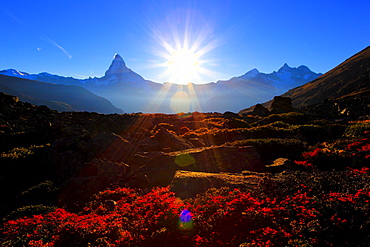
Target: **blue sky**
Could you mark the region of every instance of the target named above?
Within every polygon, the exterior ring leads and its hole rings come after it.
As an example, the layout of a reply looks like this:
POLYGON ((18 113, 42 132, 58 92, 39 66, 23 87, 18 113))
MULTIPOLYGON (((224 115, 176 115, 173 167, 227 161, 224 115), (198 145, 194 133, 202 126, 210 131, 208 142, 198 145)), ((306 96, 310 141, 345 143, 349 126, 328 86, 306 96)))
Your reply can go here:
POLYGON ((195 1, 143 0, 128 1, 116 0, 95 1, 57 0, 41 0, 25 1, 3 1, 0 7, 0 70, 11 68, 30 73, 46 72, 79 78, 102 76, 109 66, 115 53, 119 53, 125 61, 127 66, 146 79, 161 82, 169 80, 166 65, 168 52, 163 44, 173 47, 186 45, 199 52, 203 71, 194 83, 202 83, 226 79, 241 75, 254 68, 266 73, 279 69, 286 62, 292 67, 297 67, 303 64, 315 71, 324 73, 366 47, 370 44, 370 1, 366 0, 333 1, 313 0, 309 1, 231 0, 199 0, 195 1))

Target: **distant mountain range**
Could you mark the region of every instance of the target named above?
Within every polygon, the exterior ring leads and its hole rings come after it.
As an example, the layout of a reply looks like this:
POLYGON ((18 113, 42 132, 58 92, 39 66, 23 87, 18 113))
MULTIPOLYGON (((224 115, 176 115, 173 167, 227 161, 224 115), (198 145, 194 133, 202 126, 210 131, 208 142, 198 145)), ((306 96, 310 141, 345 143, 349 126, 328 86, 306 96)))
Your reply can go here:
MULTIPOLYGON (((298 87, 294 88, 283 94, 281 96, 292 98, 292 104, 294 108, 306 107, 325 102, 329 102, 328 105, 333 105, 337 102, 336 108, 341 111, 345 108, 350 108, 360 113, 368 111, 366 109, 370 108, 369 102, 365 102, 370 94, 370 45, 368 47, 349 58, 328 72, 312 81, 298 87), (345 105, 339 109, 338 102, 345 105), (357 104, 363 104, 361 106, 357 104)), ((247 113, 252 111, 252 107, 240 111, 240 113, 247 113)), ((267 108, 272 101, 268 101, 262 104, 267 108)), ((321 105, 319 109, 328 109, 328 106, 321 105)))
MULTIPOLYGON (((103 77, 99 78, 77 79, 70 77, 64 77, 47 73, 34 74, 30 74, 12 69, 0 71, 0 74, 13 77, 48 83, 67 85, 71 85, 81 87, 109 100, 117 107, 122 109, 126 112, 159 112, 166 113, 199 111, 206 112, 214 112, 237 111, 248 106, 271 99, 274 95, 279 95, 294 87, 300 86, 321 76, 321 74, 313 72, 307 67, 302 65, 297 68, 291 68, 285 63, 280 69, 269 74, 259 72, 256 68, 241 76, 232 78, 226 81, 220 81, 204 84, 194 84, 182 85, 171 83, 166 83, 162 84, 146 80, 144 78, 127 67, 120 55, 116 54, 109 68, 103 77)), ((21 89, 17 88, 19 93, 23 93, 21 89)))
POLYGON ((112 113, 123 113, 123 111, 115 106, 105 98, 96 95, 84 88, 72 85, 55 84, 32 80, 8 76, 0 74, 0 91, 12 95, 19 97, 21 101, 27 102, 36 105, 45 105, 54 110, 63 111, 85 111, 103 113, 107 114, 112 113))

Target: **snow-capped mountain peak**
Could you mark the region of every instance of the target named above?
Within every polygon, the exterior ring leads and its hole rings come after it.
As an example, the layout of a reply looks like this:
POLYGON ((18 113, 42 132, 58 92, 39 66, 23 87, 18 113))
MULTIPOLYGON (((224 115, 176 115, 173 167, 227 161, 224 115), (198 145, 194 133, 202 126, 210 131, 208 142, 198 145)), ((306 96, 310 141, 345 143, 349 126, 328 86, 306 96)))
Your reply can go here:
POLYGON ((0 74, 16 77, 23 77, 29 75, 28 73, 17 71, 19 70, 12 69, 8 69, 6 70, 0 71, 0 74))
POLYGON ((121 56, 119 54, 115 54, 114 58, 109 68, 105 73, 105 77, 115 76, 119 75, 123 73, 130 72, 131 70, 127 68, 125 63, 121 56))

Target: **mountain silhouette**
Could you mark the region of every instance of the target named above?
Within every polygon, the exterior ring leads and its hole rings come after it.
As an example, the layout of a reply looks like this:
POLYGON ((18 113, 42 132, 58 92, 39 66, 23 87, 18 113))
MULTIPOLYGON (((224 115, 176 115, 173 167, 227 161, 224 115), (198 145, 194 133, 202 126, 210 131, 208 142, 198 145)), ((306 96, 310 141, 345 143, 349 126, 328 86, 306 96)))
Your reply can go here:
POLYGON ((54 110, 63 111, 86 111, 102 113, 122 113, 124 112, 111 104, 108 100, 96 95, 81 87, 73 85, 69 85, 55 84, 44 82, 3 75, 0 75, 0 91, 19 97, 22 101, 37 105, 45 105, 54 110))

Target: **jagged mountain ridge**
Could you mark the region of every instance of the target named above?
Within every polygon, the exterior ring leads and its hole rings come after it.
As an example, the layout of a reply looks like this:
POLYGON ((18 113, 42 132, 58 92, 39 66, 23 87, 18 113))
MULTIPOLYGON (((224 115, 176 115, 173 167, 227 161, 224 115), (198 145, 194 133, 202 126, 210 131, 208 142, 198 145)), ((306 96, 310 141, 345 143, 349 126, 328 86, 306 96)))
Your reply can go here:
POLYGON ((30 75, 30 74, 13 70, 8 70, 0 71, 0 74, 60 84, 75 85, 83 87, 98 95, 106 98, 112 102, 113 104, 127 112, 157 112, 170 113, 183 111, 186 112, 195 111, 212 112, 237 111, 243 107, 267 100, 275 95, 280 94, 288 89, 307 82, 316 78, 321 75, 313 72, 305 66, 300 66, 297 68, 291 68, 286 64, 278 70, 269 74, 261 73, 256 69, 254 69, 241 76, 232 78, 228 80, 202 84, 195 84, 191 83, 187 86, 173 83, 166 83, 162 84, 146 80, 141 76, 128 68, 120 55, 116 54, 109 68, 103 77, 97 78, 90 78, 81 80, 70 77, 65 77, 43 73, 30 75))
MULTIPOLYGON (((293 107, 298 108, 311 106, 328 101, 332 102, 330 105, 335 103, 335 101, 346 99, 345 101, 361 102, 355 97, 367 98, 370 93, 370 46, 369 46, 349 58, 334 68, 316 79, 301 86, 292 89, 280 96, 282 96, 291 98, 293 107)), ((248 113, 252 111, 252 108, 247 108, 240 111, 240 113, 248 113)), ((271 100, 261 104, 268 107, 272 101, 271 100)), ((363 110, 357 110, 357 112, 361 112, 363 110)))
POLYGON ((306 66, 302 65, 296 68, 291 68, 286 62, 277 72, 275 71, 271 73, 261 73, 255 68, 243 75, 238 77, 234 77, 227 81, 236 82, 246 80, 260 81, 261 83, 265 83, 274 86, 278 92, 284 92, 290 89, 301 85, 309 81, 313 80, 322 75, 321 73, 316 73, 312 71, 306 66))

